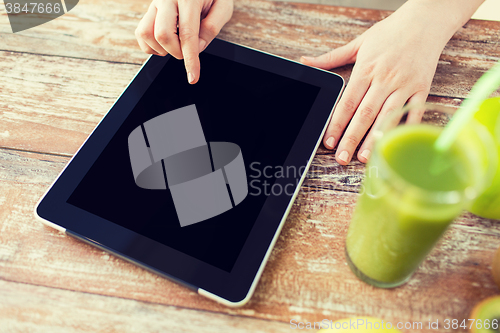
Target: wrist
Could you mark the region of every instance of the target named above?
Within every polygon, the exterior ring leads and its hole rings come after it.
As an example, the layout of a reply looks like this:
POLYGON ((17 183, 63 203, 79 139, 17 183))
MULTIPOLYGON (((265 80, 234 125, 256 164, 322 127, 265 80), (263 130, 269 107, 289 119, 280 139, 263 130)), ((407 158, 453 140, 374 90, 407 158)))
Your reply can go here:
POLYGON ((470 18, 484 0, 409 0, 401 8, 405 7, 418 20, 422 20, 430 33, 436 32, 435 38, 440 38, 444 46, 461 27, 467 23, 470 18))

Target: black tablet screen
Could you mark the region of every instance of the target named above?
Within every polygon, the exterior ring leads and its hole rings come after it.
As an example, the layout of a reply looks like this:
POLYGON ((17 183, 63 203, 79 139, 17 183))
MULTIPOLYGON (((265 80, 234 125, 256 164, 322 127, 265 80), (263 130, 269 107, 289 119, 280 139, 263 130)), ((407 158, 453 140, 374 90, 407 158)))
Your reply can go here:
POLYGON ((300 171, 292 168, 285 170, 281 169, 319 91, 318 87, 202 52, 200 56, 201 66, 201 77, 196 85, 188 85, 183 62, 173 59, 168 60, 154 81, 105 148, 68 200, 71 204, 221 269, 230 272, 268 195, 292 195, 281 189, 272 188, 276 178, 284 176, 279 172, 288 172, 290 177, 300 178, 300 173, 295 176, 289 174, 300 171), (207 142, 230 142, 238 145, 242 152, 248 185, 248 193, 243 201, 230 210, 201 222, 181 227, 170 190, 152 190, 137 186, 132 170, 128 144, 128 137, 134 129, 151 119, 170 111, 194 104, 207 142))

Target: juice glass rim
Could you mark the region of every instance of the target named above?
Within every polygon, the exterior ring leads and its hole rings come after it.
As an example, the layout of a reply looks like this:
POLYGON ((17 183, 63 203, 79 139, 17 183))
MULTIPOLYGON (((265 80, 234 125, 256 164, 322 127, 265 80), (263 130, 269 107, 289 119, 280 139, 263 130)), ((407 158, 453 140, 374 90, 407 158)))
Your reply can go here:
MULTIPOLYGON (((460 190, 430 190, 419 186, 404 179, 387 161, 381 151, 381 143, 384 135, 398 126, 400 126, 400 122, 396 125, 391 127, 395 120, 402 119, 409 110, 414 109, 419 109, 423 110, 422 115, 426 112, 430 112, 434 111, 444 113, 452 117, 456 109, 449 107, 426 102, 427 103, 413 103, 405 105, 404 107, 388 115, 375 129, 374 133, 376 140, 374 148, 377 152, 372 155, 372 159, 375 159, 376 164, 387 170, 387 175, 383 177, 385 181, 389 181, 394 188, 401 192, 410 192, 424 202, 443 204, 456 204, 464 201, 471 202, 480 195, 494 175, 498 161, 498 155, 494 158, 488 156, 487 159, 493 159, 495 163, 488 163, 488 169, 485 177, 475 177, 483 179, 475 179, 474 183, 460 190)), ((473 119, 471 125, 478 136, 480 140, 484 141, 487 156, 495 147, 494 141, 483 126, 473 119)), ((423 124, 421 122, 405 123, 403 126, 423 124)), ((439 125, 433 124, 429 125, 439 127, 439 125)))

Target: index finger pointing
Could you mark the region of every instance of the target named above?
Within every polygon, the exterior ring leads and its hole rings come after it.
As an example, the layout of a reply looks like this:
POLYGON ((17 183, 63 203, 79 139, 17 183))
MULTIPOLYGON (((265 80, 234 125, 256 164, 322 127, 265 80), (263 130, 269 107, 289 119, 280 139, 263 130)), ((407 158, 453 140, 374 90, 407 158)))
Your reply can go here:
POLYGON ((198 58, 199 50, 199 36, 201 12, 201 4, 197 1, 191 1, 181 0, 178 2, 179 18, 179 37, 181 44, 181 48, 187 73, 189 83, 193 84, 198 81, 200 69, 199 56, 198 58))

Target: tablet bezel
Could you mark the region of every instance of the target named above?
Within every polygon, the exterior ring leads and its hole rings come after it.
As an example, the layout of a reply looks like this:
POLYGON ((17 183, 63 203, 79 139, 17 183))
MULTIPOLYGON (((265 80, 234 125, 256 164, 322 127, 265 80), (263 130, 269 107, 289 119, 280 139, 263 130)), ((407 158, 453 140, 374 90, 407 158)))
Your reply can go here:
MULTIPOLYGON (((67 165, 37 205, 35 212, 42 222, 48 225, 136 264, 188 287, 207 297, 229 306, 240 306, 247 302, 251 296, 271 251, 303 181, 305 177, 304 172, 292 196, 269 196, 266 201, 249 235, 233 268, 229 273, 79 208, 68 203, 67 200, 146 91, 170 57, 151 56, 145 63, 125 90, 67 165)), ((283 166, 297 166, 307 164, 307 170, 318 147, 334 108, 344 87, 344 80, 337 74, 305 66, 296 62, 219 39, 214 39, 204 52, 317 86, 320 90, 283 166)), ((276 183, 287 184, 291 179, 285 178, 276 179, 276 183)))

